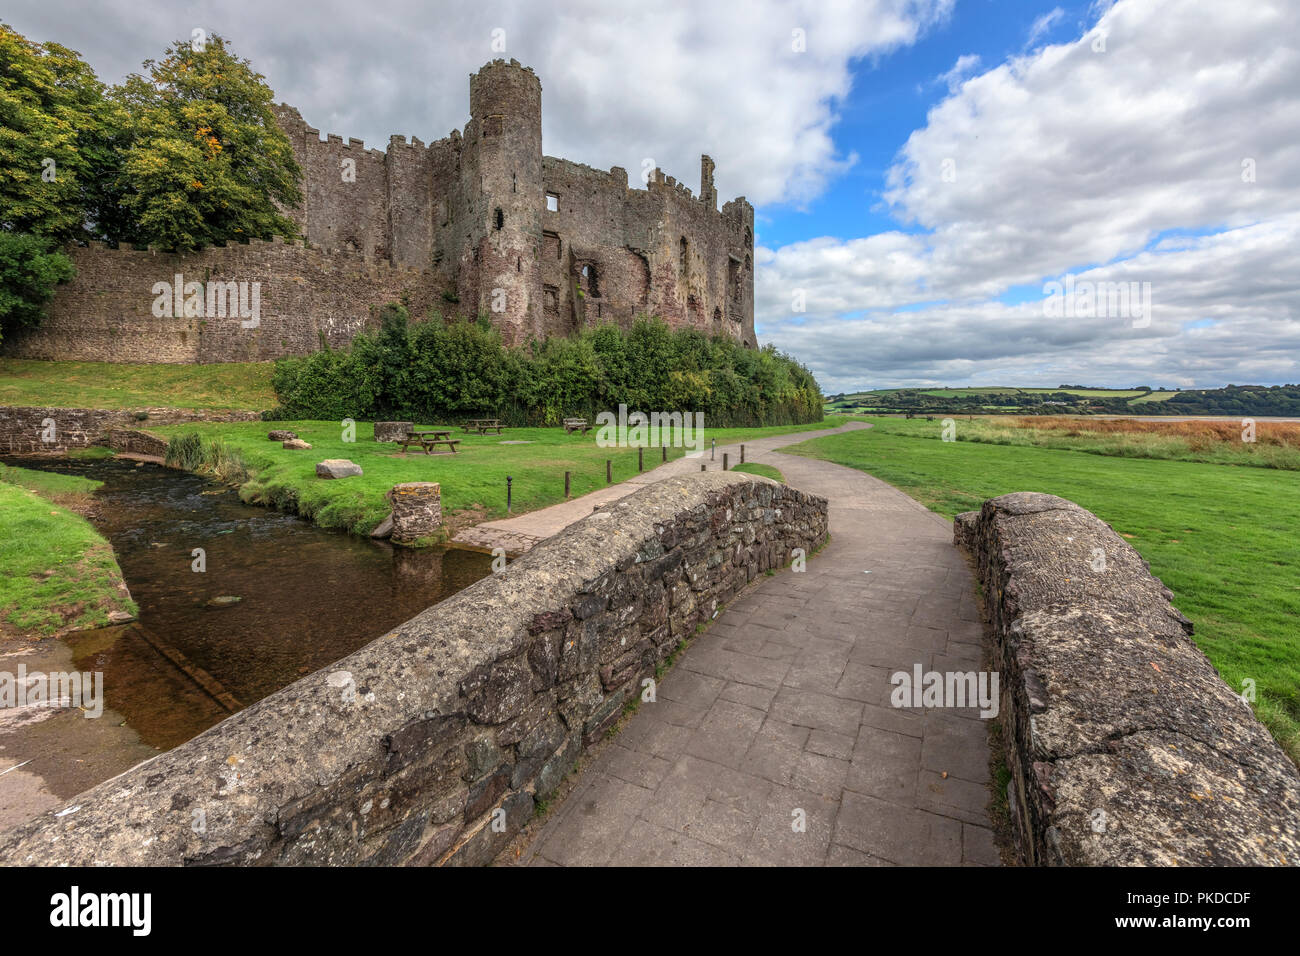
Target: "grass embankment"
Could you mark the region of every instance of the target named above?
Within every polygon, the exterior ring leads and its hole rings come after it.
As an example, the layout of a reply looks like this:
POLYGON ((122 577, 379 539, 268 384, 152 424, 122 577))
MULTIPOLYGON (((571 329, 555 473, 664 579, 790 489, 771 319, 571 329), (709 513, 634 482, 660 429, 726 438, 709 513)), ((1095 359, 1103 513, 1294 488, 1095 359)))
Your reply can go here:
MULTIPOLYGON (((372 423, 357 422, 355 442, 344 442, 339 422, 288 421, 284 422, 204 423, 159 427, 150 430, 169 438, 198 434, 197 448, 178 465, 213 472, 218 478, 241 486, 241 498, 251 503, 268 504, 307 517, 324 527, 368 534, 390 511, 384 495, 397 482, 440 481, 444 519, 451 528, 506 515, 506 476, 511 476, 514 515, 563 501, 564 471, 570 471, 573 498, 606 486, 605 460, 611 460, 614 483, 638 475, 637 448, 601 448, 596 445, 596 432, 567 434, 560 428, 506 428, 503 434, 468 435, 456 428, 454 436, 461 440, 457 453, 427 456, 414 447, 403 455, 395 444, 374 442, 372 423), (364 475, 340 480, 317 479, 314 464, 328 458, 348 458, 363 468, 364 475), (268 430, 291 430, 314 447, 310 450, 287 450, 267 439, 268 430)), ((773 435, 837 427, 844 419, 831 419, 799 426, 705 430, 703 447, 707 456, 710 439, 721 445, 773 435)), ((647 471, 663 462, 658 446, 644 449, 644 466, 647 471)), ((669 461, 682 457, 689 449, 669 447, 669 461)))
MULTIPOLYGON (((986 418, 969 419, 954 416, 956 441, 1065 449, 1106 456, 1191 461, 1300 471, 1300 423, 1258 422, 1254 428, 1254 441, 1245 441, 1243 425, 1234 421, 1193 421, 1179 422, 1125 419, 1099 419, 1054 417, 986 418)), ((898 428, 925 436, 938 433, 942 426, 940 416, 931 416, 935 421, 910 420, 898 428)))
POLYGON ((1196 626, 1195 638, 1231 688, 1240 693, 1246 678, 1257 682, 1256 712, 1293 759, 1300 761, 1300 606, 1295 540, 1300 523, 1300 473, 1202 462, 1110 457, 1067 449, 941 441, 939 423, 876 419, 874 428, 804 442, 782 451, 827 460, 872 473, 947 517, 978 508, 985 499, 1013 491, 1041 491, 1073 500, 1109 523, 1149 561, 1152 572, 1174 591, 1176 605, 1196 626))
POLYGON ((201 410, 262 410, 274 407, 277 400, 270 383, 275 363, 233 363, 202 365, 151 364, 135 365, 89 362, 28 360, 0 358, 0 405, 114 409, 161 407, 201 410))
POLYGON ((776 468, 772 466, 760 463, 747 462, 743 464, 737 465, 731 469, 733 471, 757 475, 770 478, 784 484, 785 480, 783 474, 776 468))
POLYGON ((56 474, 0 465, 0 636, 46 636, 66 630, 103 626, 113 611, 137 612, 134 603, 125 597, 121 573, 109 544, 72 508, 84 503, 100 483, 82 477, 56 474))

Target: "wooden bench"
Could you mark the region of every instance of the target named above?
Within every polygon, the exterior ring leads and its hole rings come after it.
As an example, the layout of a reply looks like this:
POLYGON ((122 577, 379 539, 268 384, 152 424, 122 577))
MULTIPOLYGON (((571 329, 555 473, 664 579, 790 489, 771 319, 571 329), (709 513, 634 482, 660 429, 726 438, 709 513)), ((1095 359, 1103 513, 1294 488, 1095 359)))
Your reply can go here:
POLYGON ((502 433, 503 427, 497 419, 471 419, 464 422, 461 426, 466 433, 474 431, 481 435, 485 434, 490 430, 495 430, 498 435, 502 433))
POLYGON ((404 453, 408 450, 410 445, 419 444, 424 450, 426 455, 431 454, 434 446, 441 445, 447 445, 452 453, 456 452, 456 446, 460 440, 451 438, 452 431, 448 430, 412 430, 407 433, 405 437, 397 442, 401 446, 404 453))
POLYGON ((584 419, 571 418, 563 420, 563 426, 567 434, 571 434, 573 431, 578 430, 584 435, 592 426, 584 419))

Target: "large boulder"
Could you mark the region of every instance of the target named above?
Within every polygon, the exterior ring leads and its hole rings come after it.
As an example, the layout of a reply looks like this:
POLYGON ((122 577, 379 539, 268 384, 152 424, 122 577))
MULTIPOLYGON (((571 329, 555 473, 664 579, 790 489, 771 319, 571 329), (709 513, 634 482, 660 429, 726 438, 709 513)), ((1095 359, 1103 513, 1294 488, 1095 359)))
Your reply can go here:
POLYGON ((359 476, 363 474, 362 468, 350 460, 342 459, 329 459, 316 463, 316 476, 328 479, 338 479, 353 476, 359 476))
POLYGON ((273 430, 268 433, 268 440, 281 442, 298 439, 298 436, 294 432, 286 430, 273 430))
POLYGON ((413 427, 413 422, 391 421, 374 423, 374 437, 377 442, 396 442, 402 440, 413 427))

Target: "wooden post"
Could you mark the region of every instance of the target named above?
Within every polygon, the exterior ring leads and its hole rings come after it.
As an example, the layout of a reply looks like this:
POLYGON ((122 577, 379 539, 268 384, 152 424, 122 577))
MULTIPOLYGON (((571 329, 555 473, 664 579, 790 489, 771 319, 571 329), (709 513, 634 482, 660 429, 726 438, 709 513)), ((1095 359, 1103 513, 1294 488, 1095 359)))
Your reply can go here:
POLYGON ((745 463, 745 445, 741 443, 740 448, 740 463, 743 464, 745 463))
POLYGON ((506 476, 507 484, 507 514, 511 514, 512 496, 512 476, 506 476))
POLYGON ((706 464, 702 462, 701 465, 701 472, 705 472, 707 467, 706 464))
POLYGON ((607 485, 612 483, 612 461, 607 459, 606 464, 606 475, 607 485))
POLYGON ((638 446, 638 472, 643 472, 644 468, 643 457, 643 446, 638 446))
POLYGON ((662 461, 666 463, 668 459, 667 452, 667 446, 661 446, 662 454, 662 461))
POLYGON ((570 497, 570 477, 571 473, 569 471, 565 471, 564 476, 564 496, 566 500, 570 497))
POLYGON ((723 460, 723 467, 722 469, 724 472, 728 470, 729 466, 728 461, 729 457, 729 453, 724 453, 723 460))

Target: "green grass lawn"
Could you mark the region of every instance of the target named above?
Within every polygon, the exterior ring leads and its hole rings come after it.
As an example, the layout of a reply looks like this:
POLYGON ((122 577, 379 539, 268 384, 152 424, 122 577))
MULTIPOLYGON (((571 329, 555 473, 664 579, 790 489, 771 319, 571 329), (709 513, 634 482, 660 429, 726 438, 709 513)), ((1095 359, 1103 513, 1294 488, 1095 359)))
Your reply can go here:
POLYGON ((748 462, 743 464, 737 465, 731 469, 733 471, 764 476, 780 482, 785 483, 784 475, 776 468, 767 464, 748 462))
POLYGON ((18 634, 50 635, 61 630, 105 625, 110 612, 122 610, 135 614, 136 608, 117 588, 122 576, 110 546, 83 517, 55 502, 90 494, 100 483, 85 478, 0 466, 0 633, 6 636, 18 634))
MULTIPOLYGON (((383 495, 397 482, 439 481, 444 517, 469 512, 480 521, 506 515, 506 476, 512 477, 512 512, 518 514, 563 501, 564 471, 571 471, 571 495, 576 497, 606 486, 605 461, 611 460, 614 483, 638 475, 637 448, 598 448, 595 432, 567 434, 560 428, 508 428, 500 435, 455 434, 461 441, 456 454, 425 455, 415 448, 403 455, 395 444, 374 442, 372 423, 357 422, 355 443, 344 442, 339 422, 284 422, 206 423, 158 427, 150 430, 167 438, 198 433, 208 449, 207 464, 222 479, 240 483, 243 500, 297 512, 325 527, 368 534, 390 511, 383 495), (337 480, 316 478, 315 463, 327 458, 348 458, 362 467, 363 476, 337 480), (266 437, 269 429, 291 430, 313 446, 312 450, 288 451, 266 437), (214 442, 222 449, 220 456, 210 452, 214 442), (508 441, 522 441, 528 444, 503 444, 508 441)), ((837 427, 844 419, 832 418, 808 425, 741 429, 707 429, 704 434, 705 455, 713 438, 721 445, 777 434, 837 427)), ((659 447, 644 450, 644 464, 647 471, 663 461, 659 447)), ((684 456, 685 448, 668 448, 669 460, 684 456)))
POLYGON ((4 358, 0 360, 0 404, 11 405, 121 409, 151 406, 187 409, 266 410, 278 404, 271 383, 273 362, 199 365, 152 364, 136 365, 88 362, 27 360, 4 358))
POLYGON ((862 469, 898 487, 933 510, 948 517, 977 508, 987 498, 1014 491, 1047 492, 1072 500, 1106 520, 1149 561, 1153 573, 1175 592, 1174 604, 1196 624, 1195 638, 1231 688, 1240 692, 1247 677, 1257 682, 1257 713, 1294 760, 1300 761, 1300 578, 1297 574, 1296 536, 1300 526, 1300 473, 1209 463, 1111 457, 1063 449, 942 441, 934 423, 873 418, 874 429, 812 440, 782 450, 862 469))

